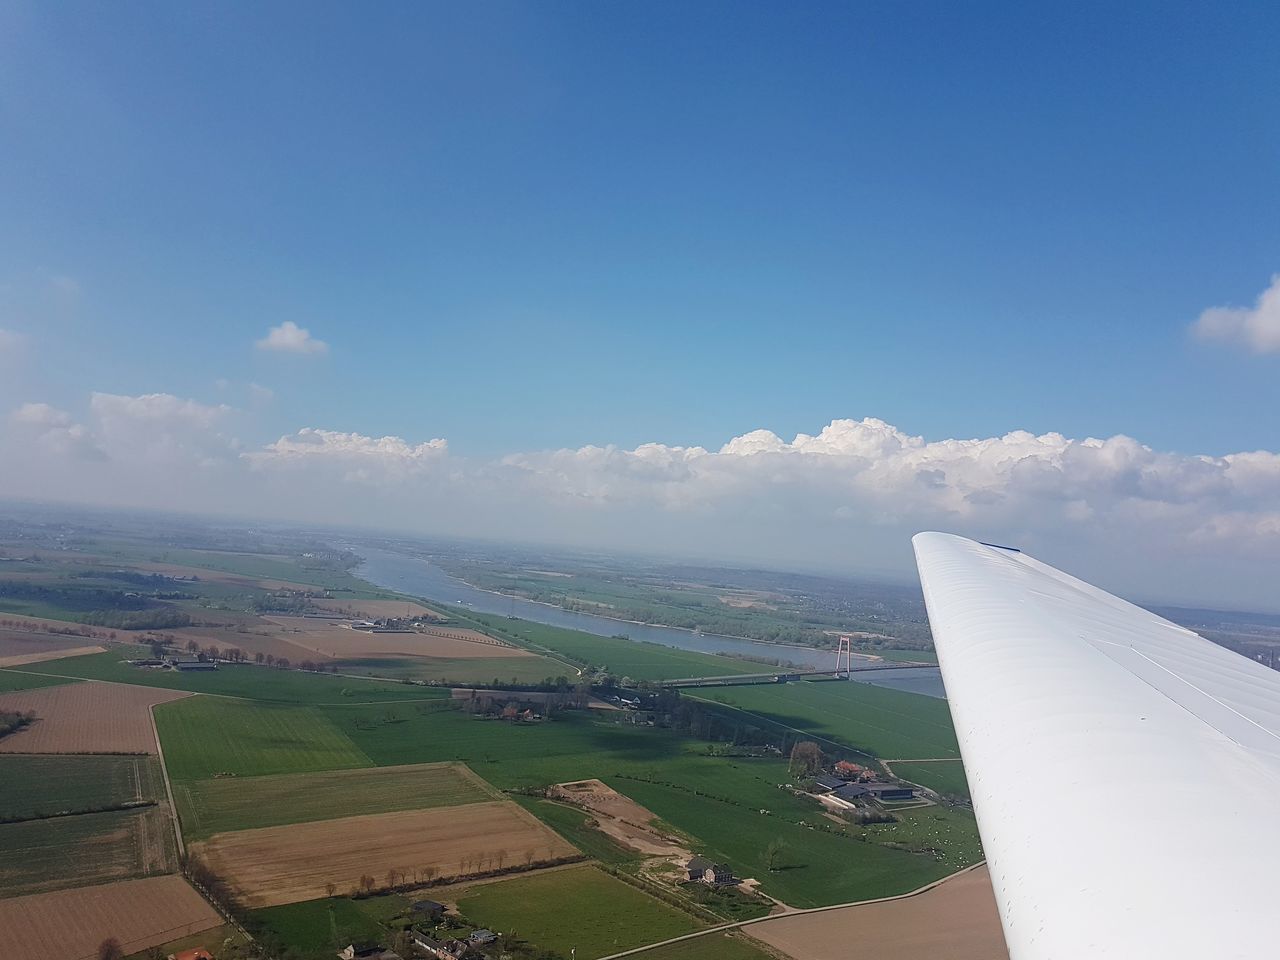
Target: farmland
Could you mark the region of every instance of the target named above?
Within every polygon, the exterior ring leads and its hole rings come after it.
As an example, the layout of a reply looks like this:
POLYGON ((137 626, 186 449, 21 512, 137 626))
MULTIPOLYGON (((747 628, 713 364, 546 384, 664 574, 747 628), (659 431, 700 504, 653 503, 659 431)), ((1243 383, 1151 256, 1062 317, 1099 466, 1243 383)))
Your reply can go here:
POLYGON ((71 684, 0 694, 0 710, 31 711, 38 720, 28 727, 0 740, 0 753, 155 753, 156 747, 150 712, 150 706, 185 697, 184 693, 104 683, 71 684))
POLYGON ((774 960, 776 954, 767 951, 743 934, 713 933, 686 941, 655 948, 638 954, 639 960, 774 960))
POLYGON ((64 685, 75 681, 62 677, 53 677, 4 669, 0 669, 0 693, 61 685, 64 685))
POLYGON ((248 702, 209 697, 196 697, 157 709, 156 721, 165 749, 169 776, 176 781, 209 779, 223 776, 246 777, 295 772, 331 770, 372 765, 363 751, 313 707, 248 702))
POLYGON ((171 872, 176 866, 173 831, 167 811, 157 806, 131 810, 96 813, 0 825, 0 896, 13 896, 112 880, 171 872))
MULTIPOLYGON (((760 664, 732 658, 681 650, 656 644, 596 635, 569 629, 468 611, 465 616, 496 635, 547 650, 579 663, 605 668, 611 674, 636 680, 661 680, 691 677, 756 673, 764 669, 760 664)), ((625 633, 627 624, 619 623, 619 634, 625 633)))
POLYGON ((180 876, 163 876, 0 900, 0 937, 6 960, 49 960, 53 958, 86 958, 95 956, 100 943, 107 937, 116 937, 127 952, 135 952, 222 924, 222 919, 180 876))
POLYGON ((407 905, 404 897, 394 895, 354 900, 339 896, 257 909, 252 912, 250 922, 257 938, 269 947, 273 944, 287 945, 290 950, 310 959, 329 960, 345 945, 365 941, 375 942, 387 935, 380 920, 389 913, 398 913, 407 905))
POLYGON ((513 938, 567 957, 576 947, 576 956, 585 960, 691 932, 702 926, 685 913, 660 902, 590 865, 476 887, 458 898, 459 911, 473 923, 501 931, 513 938))
POLYGON ((312 899, 326 895, 328 883, 345 892, 357 889, 362 875, 370 875, 380 887, 396 876, 415 876, 428 867, 444 878, 526 862, 551 860, 575 854, 573 848, 516 805, 508 802, 489 802, 324 821, 220 834, 192 845, 192 850, 237 889, 248 906, 259 907, 312 899))
POLYGON ((2 756, 0 760, 0 820, 34 819, 57 814, 101 810, 131 802, 160 799, 164 793, 158 762, 147 757, 95 756, 2 756))
MULTIPOLYGON (((844 960, 850 955, 849 943, 855 936, 860 949, 880 960, 906 960, 934 956, 957 960, 1004 960, 1008 955, 987 869, 983 867, 961 874, 920 895, 896 901, 853 906, 820 913, 770 919, 745 928, 750 935, 787 954, 820 960, 844 960)), ((653 960, 646 952, 642 960, 653 960)))
POLYGON ((176 782, 174 790, 186 839, 201 839, 223 832, 331 819, 340 817, 486 802, 497 795, 464 767, 456 764, 426 764, 410 766, 354 769, 254 777, 230 777, 209 780, 176 782))
POLYGON ((734 707, 783 726, 827 738, 873 756, 889 758, 959 758, 959 752, 946 701, 862 683, 826 683, 796 682, 788 684, 725 688, 699 692, 698 698, 734 707))
POLYGON ((958 759, 929 762, 895 762, 891 765, 894 775, 906 780, 936 791, 942 795, 969 798, 969 789, 962 762, 958 759))
POLYGON ((199 673, 141 669, 124 662, 125 658, 148 656, 146 648, 118 647, 107 653, 74 657, 15 669, 14 673, 0 673, 0 677, 34 673, 70 678, 91 679, 151 687, 289 703, 377 702, 390 700, 435 699, 449 696, 447 691, 421 686, 275 669, 247 664, 222 666, 219 670, 199 673))

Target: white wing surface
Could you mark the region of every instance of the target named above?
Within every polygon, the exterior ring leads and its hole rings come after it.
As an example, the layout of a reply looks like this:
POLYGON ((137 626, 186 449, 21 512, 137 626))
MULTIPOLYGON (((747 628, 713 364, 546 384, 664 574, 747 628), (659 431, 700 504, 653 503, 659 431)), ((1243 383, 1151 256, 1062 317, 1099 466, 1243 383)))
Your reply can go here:
POLYGON ((1280 954, 1280 674, 1021 553, 939 533, 921 533, 913 541, 927 608, 1012 960, 1053 960, 1257 958, 1280 954))

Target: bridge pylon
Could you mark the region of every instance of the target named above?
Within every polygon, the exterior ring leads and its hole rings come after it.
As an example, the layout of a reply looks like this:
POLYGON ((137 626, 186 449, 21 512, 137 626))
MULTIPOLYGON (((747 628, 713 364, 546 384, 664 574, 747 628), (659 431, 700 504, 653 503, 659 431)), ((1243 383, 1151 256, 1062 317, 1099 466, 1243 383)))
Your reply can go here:
POLYGON ((836 656, 836 667, 835 672, 838 674, 843 672, 847 675, 851 675, 852 669, 852 650, 851 646, 852 640, 851 636, 847 635, 839 635, 836 656))

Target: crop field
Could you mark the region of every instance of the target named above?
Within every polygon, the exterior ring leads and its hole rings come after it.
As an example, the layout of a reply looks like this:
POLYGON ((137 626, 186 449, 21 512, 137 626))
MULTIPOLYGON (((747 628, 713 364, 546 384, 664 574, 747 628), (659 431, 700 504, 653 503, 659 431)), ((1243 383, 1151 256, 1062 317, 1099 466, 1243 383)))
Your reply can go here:
POLYGON ((202 780, 223 777, 252 777, 272 774, 330 770, 372 766, 371 761, 358 746, 314 707, 261 703, 213 697, 193 697, 158 709, 155 715, 171 780, 177 781, 202 780))
POLYGON ((316 609, 329 612, 352 618, 376 619, 390 617, 412 617, 441 620, 446 618, 435 610, 410 600, 350 598, 350 599, 312 599, 311 606, 316 609))
POLYGON ((703 926, 690 916, 614 878, 591 865, 478 886, 458 897, 458 910, 471 921, 566 958, 576 948, 576 957, 586 960, 695 931, 703 926))
POLYGON ((745 686, 698 691, 698 698, 735 707, 785 726, 830 739, 859 751, 883 758, 959 758, 959 750, 946 701, 862 683, 848 682, 801 682, 774 685, 745 686))
POLYGON ((33 632, 0 628, 0 667, 15 666, 27 663, 34 663, 91 652, 96 653, 105 651, 104 647, 93 645, 87 638, 75 636, 62 636, 33 632))
POLYGON ((434 868, 437 876, 446 877, 521 863, 554 859, 575 854, 571 846, 515 804, 502 801, 340 819, 220 834, 191 846, 221 876, 228 880, 251 908, 326 897, 330 883, 339 891, 357 890, 362 875, 370 875, 379 886, 387 885, 392 875, 415 877, 425 868, 434 868))
POLYGON ((744 934, 719 933, 710 934, 636 954, 639 960, 775 960, 776 954, 757 945, 744 934))
POLYGON ((65 685, 75 681, 61 677, 53 677, 4 669, 0 669, 0 693, 61 685, 65 685))
POLYGON ((161 799, 164 792, 158 761, 144 756, 10 756, 0 756, 0 820, 33 819, 62 813, 101 810, 131 802, 161 799))
POLYGON ((31 711, 39 718, 35 723, 0 740, 0 753, 155 753, 156 747, 150 712, 150 706, 185 697, 185 693, 106 683, 80 683, 0 694, 0 710, 31 711))
MULTIPOLYGON (((767 666, 738 659, 676 649, 656 644, 596 636, 588 633, 521 620, 512 621, 505 618, 468 611, 465 615, 500 636, 536 645, 579 662, 607 668, 610 673, 638 680, 660 680, 693 677, 756 673, 768 670, 767 666)), ((618 623, 619 634, 625 634, 628 624, 618 623)))
MULTIPOLYGON (((882 960, 916 960, 921 957, 944 957, 948 960, 1007 960, 1008 954, 986 866, 961 874, 920 895, 896 901, 859 905, 820 913, 770 919, 744 928, 751 936, 787 954, 815 960, 846 960, 850 955, 850 943, 856 941, 859 951, 882 960)), ((640 957, 653 960, 647 952, 640 957)))
POLYGON ((197 781, 180 781, 173 784, 184 834, 189 841, 224 832, 373 814, 492 801, 499 795, 461 764, 425 764, 396 767, 368 768, 255 777, 234 777, 197 781))
POLYGON ((15 673, 0 673, 0 677, 29 672, 71 678, 103 680, 126 684, 289 703, 310 703, 373 702, 416 699, 437 699, 450 696, 448 691, 435 688, 276 669, 248 664, 222 666, 218 671, 181 673, 164 670, 153 670, 131 666, 124 659, 150 656, 146 648, 115 648, 108 653, 74 657, 15 669, 15 673))
POLYGON ((934 790, 943 795, 966 798, 970 795, 966 776, 961 760, 946 760, 930 762, 895 762, 891 766, 894 775, 906 780, 934 790))
POLYGON ((299 954, 309 960, 331 960, 340 949, 351 943, 376 942, 386 937, 386 930, 380 921, 383 916, 397 914, 407 907, 406 897, 391 895, 354 900, 344 897, 335 897, 263 908, 251 912, 250 920, 255 936, 268 947, 270 956, 283 951, 270 951, 270 945, 274 943, 287 944, 291 957, 299 954))
POLYGON ((139 952, 222 924, 222 918, 180 876, 163 876, 0 900, 0 937, 6 960, 87 960, 97 955, 98 947, 105 938, 116 937, 126 953, 139 952))
POLYGON ((132 810, 97 813, 0 825, 0 898, 114 880, 173 872, 177 864, 172 826, 167 811, 159 806, 132 810))

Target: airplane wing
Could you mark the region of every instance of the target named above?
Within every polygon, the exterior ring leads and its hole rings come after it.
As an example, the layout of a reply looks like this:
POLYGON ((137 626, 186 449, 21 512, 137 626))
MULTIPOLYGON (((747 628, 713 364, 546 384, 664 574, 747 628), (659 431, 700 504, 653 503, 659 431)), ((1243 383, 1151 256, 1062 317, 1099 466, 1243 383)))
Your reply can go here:
POLYGON ((1009 951, 1013 960, 1252 958, 1280 955, 1276 877, 1280 872, 1280 674, 1021 553, 941 533, 920 533, 913 540, 925 600, 1009 951))

